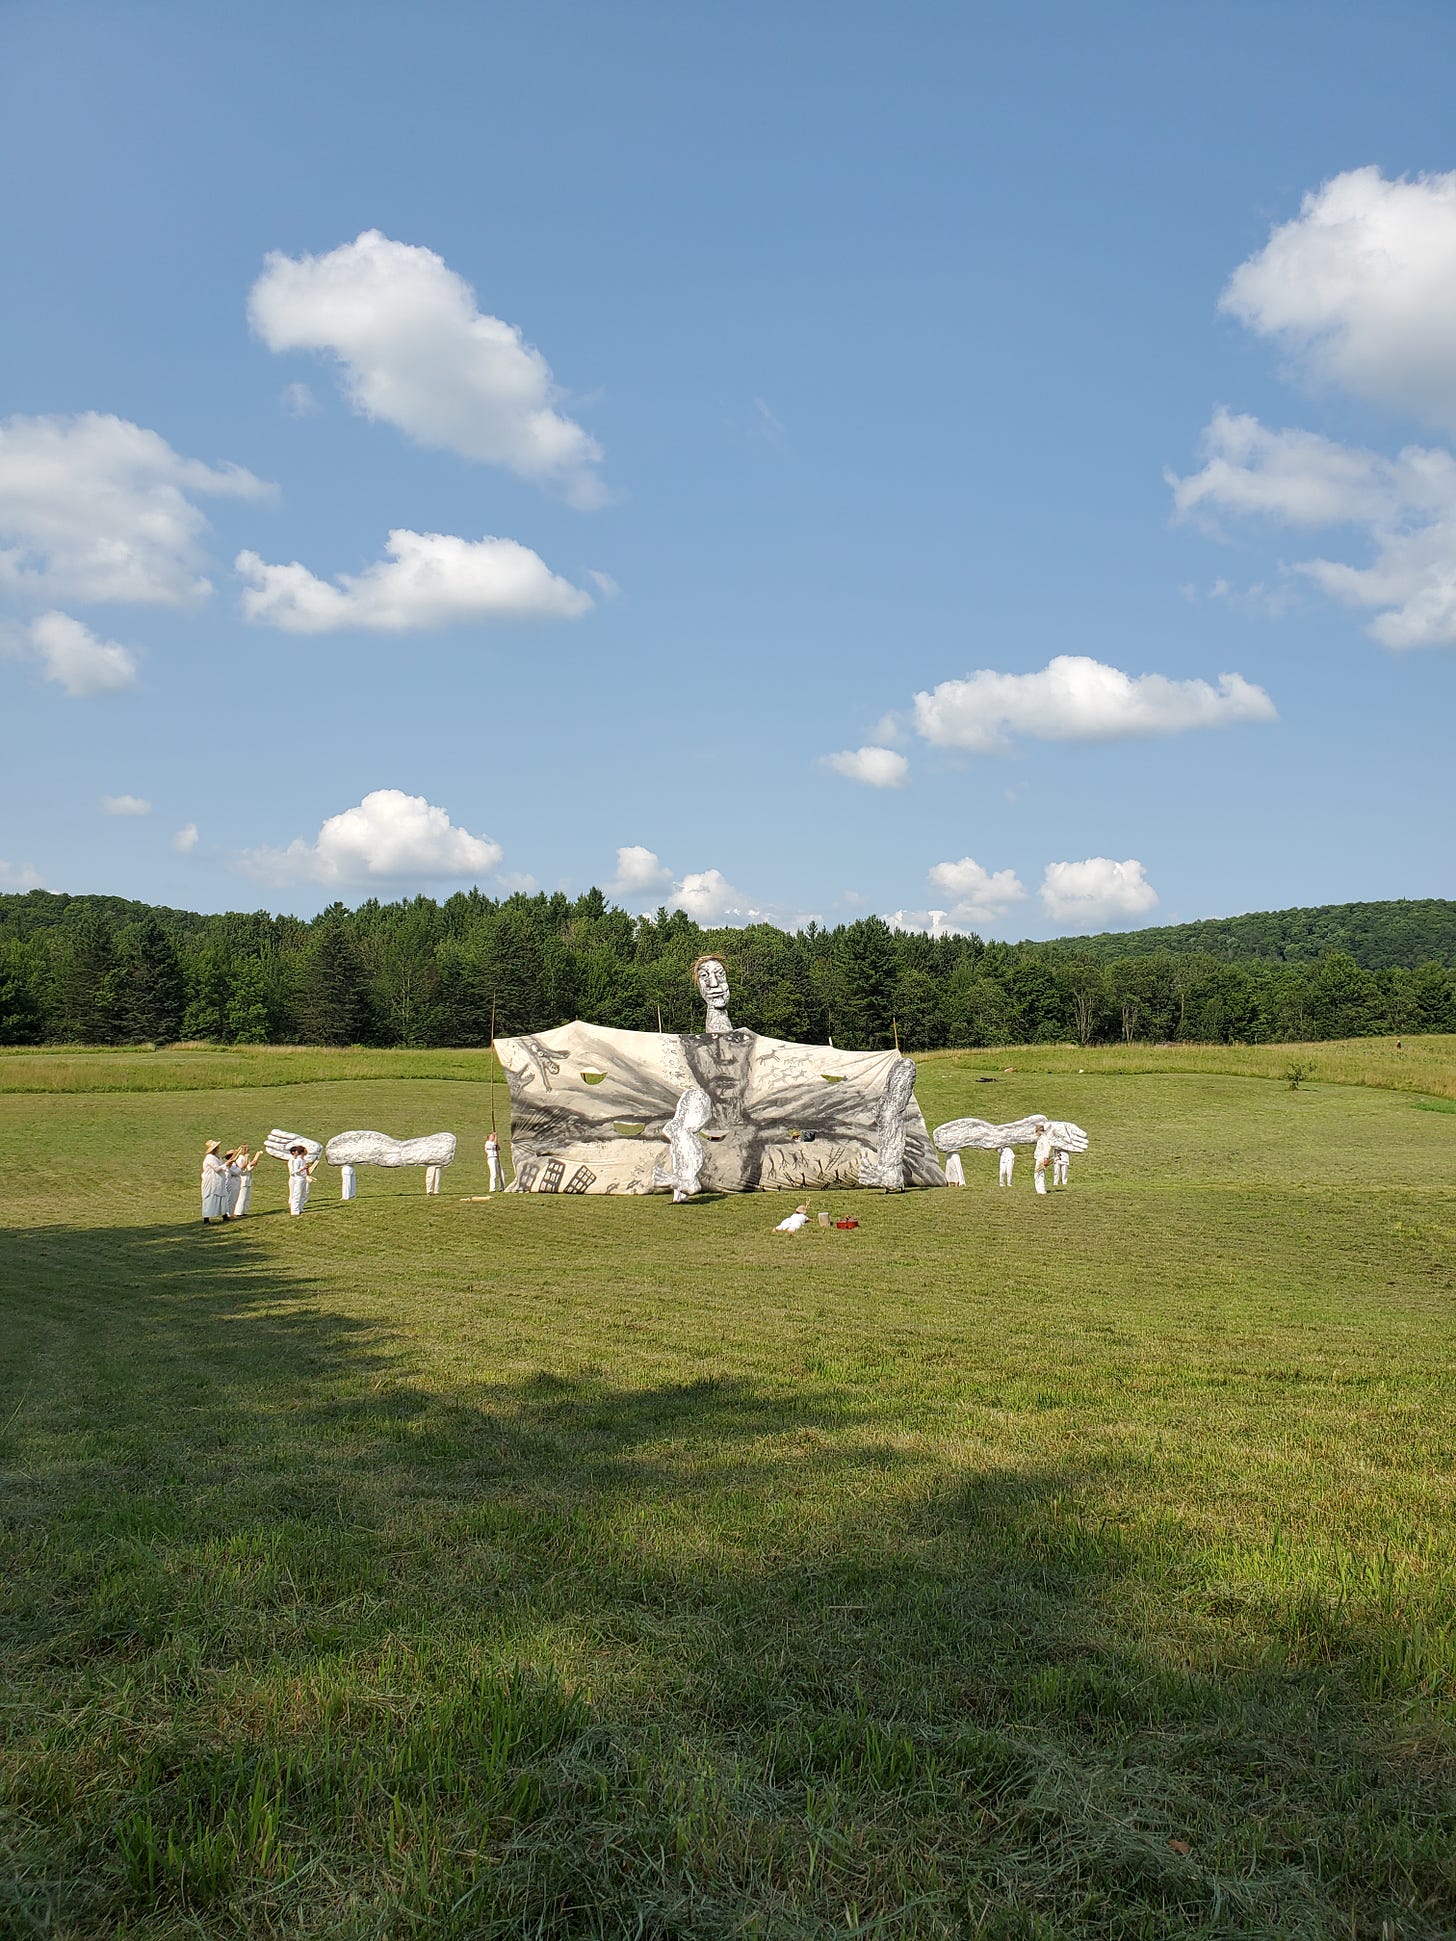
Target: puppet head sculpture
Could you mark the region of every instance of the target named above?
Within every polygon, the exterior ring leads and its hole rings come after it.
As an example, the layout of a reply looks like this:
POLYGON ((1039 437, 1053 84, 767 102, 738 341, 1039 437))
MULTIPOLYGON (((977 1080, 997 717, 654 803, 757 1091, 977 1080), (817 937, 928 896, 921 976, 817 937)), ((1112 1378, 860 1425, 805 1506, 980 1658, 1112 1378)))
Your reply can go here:
POLYGON ((704 1029, 708 1032, 727 1032, 733 1028, 728 1017, 729 987, 726 969, 721 959, 714 955, 699 956, 693 966, 693 974, 699 991, 707 1007, 704 1029))

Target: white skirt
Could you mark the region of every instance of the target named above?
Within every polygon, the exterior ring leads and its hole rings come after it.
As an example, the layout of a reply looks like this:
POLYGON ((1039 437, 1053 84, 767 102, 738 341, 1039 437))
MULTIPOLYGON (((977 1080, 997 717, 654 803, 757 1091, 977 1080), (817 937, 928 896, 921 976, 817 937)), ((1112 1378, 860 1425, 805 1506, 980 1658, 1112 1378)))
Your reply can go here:
POLYGON ((207 1219, 220 1219, 226 1214, 228 1197, 226 1175, 219 1173, 205 1175, 202 1183, 201 1198, 202 1218, 207 1219))
POLYGON ((232 1208, 232 1218, 238 1218, 247 1213, 250 1203, 252 1187, 252 1173, 244 1172, 237 1183, 237 1193, 236 1200, 232 1208))

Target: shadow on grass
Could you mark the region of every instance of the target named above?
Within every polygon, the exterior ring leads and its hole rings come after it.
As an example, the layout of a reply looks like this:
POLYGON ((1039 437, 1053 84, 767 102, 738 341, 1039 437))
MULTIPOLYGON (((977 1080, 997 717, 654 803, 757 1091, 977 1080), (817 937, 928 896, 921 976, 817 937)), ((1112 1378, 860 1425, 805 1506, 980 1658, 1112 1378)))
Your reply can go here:
POLYGON ((1177 1634, 1176 1613, 1214 1608, 1199 1558, 1173 1524, 1130 1530, 1105 1510, 1121 1477, 1107 1464, 956 1476, 888 1442, 873 1398, 823 1385, 712 1380, 629 1389, 550 1375, 442 1395, 416 1379, 407 1341, 330 1309, 309 1277, 258 1258, 239 1235, 60 1228, 0 1237, 0 1280, 11 1300, 3 1462, 5 1699, 0 1929, 22 1934, 615 1935, 1373 1935, 1450 1933, 1453 1800, 1422 1700, 1429 1669, 1375 1613, 1295 1597, 1240 1614, 1238 1670, 1177 1634))

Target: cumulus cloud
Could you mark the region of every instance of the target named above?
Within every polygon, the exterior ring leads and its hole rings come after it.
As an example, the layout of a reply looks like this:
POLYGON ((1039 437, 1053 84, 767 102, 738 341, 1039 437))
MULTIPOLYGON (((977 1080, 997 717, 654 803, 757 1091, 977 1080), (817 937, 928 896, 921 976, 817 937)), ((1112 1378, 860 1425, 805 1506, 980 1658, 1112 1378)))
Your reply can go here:
POLYGON ((0 891, 11 892, 22 892, 42 887, 42 878, 31 863, 19 864, 0 859, 0 891))
POLYGON ((561 398, 549 365, 518 328, 480 310, 472 286, 432 251, 369 231, 323 255, 294 258, 271 252, 248 300, 252 330, 275 352, 314 350, 336 358, 345 392, 355 411, 394 425, 422 444, 507 468, 532 482, 557 489, 574 506, 596 507, 607 497, 596 469, 603 453, 583 427, 556 408, 561 398))
POLYGON ((1447 451, 1408 446, 1394 460, 1299 429, 1270 429, 1254 416, 1218 409, 1201 437, 1202 468, 1187 477, 1167 474, 1179 517, 1201 517, 1222 513, 1271 517, 1291 526, 1311 528, 1348 524, 1382 527, 1397 523, 1411 513, 1435 513, 1456 499, 1456 462, 1447 451))
POLYGON ((630 904, 682 909, 704 926, 731 926, 759 922, 771 922, 793 930, 819 918, 774 904, 757 902, 732 884, 717 867, 678 875, 651 849, 639 844, 618 847, 616 873, 606 892, 630 904))
POLYGON ((199 840, 199 831, 196 822, 191 822, 176 831, 171 839, 173 849, 180 854, 188 854, 197 848, 199 840))
POLYGON ((39 615, 24 632, 25 646, 46 679, 57 682, 75 699, 122 690, 136 685, 138 674, 135 656, 127 647, 98 637, 81 622, 62 612, 53 610, 39 615))
POLYGON ((131 817, 145 817, 152 813, 151 801, 129 794, 100 797, 101 811, 108 816, 131 817))
POLYGON ((288 414, 296 418, 303 418, 316 415, 319 409, 318 401, 309 386, 302 382, 294 382, 285 386, 279 398, 288 414))
POLYGON ((272 885, 312 883, 334 886, 455 880, 489 875, 498 868, 504 852, 490 837, 473 835, 453 824, 445 810, 397 789, 380 789, 365 795, 360 804, 326 819, 313 841, 298 837, 284 849, 261 847, 242 852, 237 863, 247 874, 272 885))
POLYGON ((1391 181, 1374 165, 1343 172, 1304 197, 1298 217, 1274 228, 1265 246, 1233 272, 1220 306, 1254 331, 1279 343, 1310 376, 1386 406, 1456 430, 1456 337, 1450 326, 1456 307, 1456 172, 1391 181))
POLYGON ((930 882, 950 899, 951 907, 948 913, 951 923, 957 926, 987 926, 997 923, 1012 906, 1026 898, 1026 889, 1012 868, 991 872, 967 855, 959 860, 937 863, 927 872, 930 882))
POLYGON ((1039 894, 1047 917, 1059 927, 1089 930, 1126 923, 1149 912, 1158 903, 1158 895, 1147 880, 1143 864, 1136 860, 1114 861, 1102 856, 1075 862, 1056 862, 1047 864, 1039 894))
MULTIPOLYGON (((1283 349, 1300 375, 1451 430, 1456 428, 1456 340, 1449 323, 1456 306, 1456 173, 1390 180, 1372 165, 1340 174, 1305 196, 1297 218, 1273 228, 1266 245, 1235 270, 1220 299, 1223 310, 1283 349)), ((1176 513, 1206 522, 1251 516, 1306 530, 1352 527, 1368 553, 1361 563, 1321 555, 1294 562, 1292 571, 1342 603, 1370 614, 1369 634, 1389 648, 1456 644, 1456 459, 1449 450, 1409 445, 1391 457, 1297 429, 1270 429, 1257 419, 1220 410, 1204 435, 1201 468, 1185 478, 1170 474, 1176 513)))
POLYGON ((1150 737, 1276 718, 1274 706, 1266 692, 1237 674, 1220 674, 1216 687, 1203 680, 1174 680, 1154 673, 1135 677, 1086 656, 1060 655, 1039 672, 1019 675, 980 669, 964 679, 949 680, 914 696, 914 724, 917 732, 934 745, 982 753, 1004 752, 1016 736, 1053 741, 1105 741, 1150 737))
POLYGON ((194 500, 211 496, 258 499, 274 489, 238 466, 211 467, 177 454, 159 434, 117 417, 92 412, 73 416, 13 417, 0 424, 0 585, 28 598, 186 606, 206 598, 211 585, 202 571, 208 522, 194 500))
POLYGON ((964 934, 964 926, 952 921, 950 913, 942 909, 910 909, 902 908, 884 916, 883 920, 892 931, 921 933, 936 937, 964 934))
POLYGON ((238 554, 235 569, 248 584, 242 597, 246 618, 294 633, 317 634, 351 628, 392 633, 490 619, 575 618, 593 606, 590 595, 551 572, 535 552, 513 540, 488 536, 473 542, 453 535, 395 529, 388 534, 385 557, 358 575, 342 574, 333 582, 320 579, 300 563, 270 564, 250 550, 238 554))
POLYGON ((667 888, 672 883, 672 873, 660 860, 656 853, 642 845, 619 846, 616 852, 616 875, 607 887, 609 894, 623 899, 640 900, 667 888))
POLYGON ((904 785, 909 773, 909 765, 905 756, 889 748, 867 744, 859 749, 830 754, 821 758, 826 765, 844 777, 874 788, 898 788, 904 785))
POLYGON ((1311 528, 1345 526, 1357 529, 1375 556, 1366 567, 1318 556, 1295 562, 1293 570, 1345 605, 1376 613, 1368 631, 1391 649, 1456 643, 1456 457, 1444 449, 1408 446, 1391 459, 1301 430, 1270 430, 1254 418, 1218 412, 1203 437, 1204 467, 1184 479, 1170 474, 1176 512, 1184 516, 1257 516, 1285 526, 1311 528))
POLYGON ((719 869, 711 868, 705 871, 688 873, 675 883, 664 900, 668 908, 681 908, 702 925, 766 920, 765 912, 752 907, 748 898, 727 880, 719 869))

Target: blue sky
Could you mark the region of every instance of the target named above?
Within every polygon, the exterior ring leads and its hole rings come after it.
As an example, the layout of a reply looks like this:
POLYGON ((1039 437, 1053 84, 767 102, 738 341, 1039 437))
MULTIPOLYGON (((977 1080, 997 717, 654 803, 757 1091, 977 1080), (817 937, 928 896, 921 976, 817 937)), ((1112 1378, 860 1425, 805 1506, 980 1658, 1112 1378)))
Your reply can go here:
POLYGON ((677 900, 704 920, 887 917, 1016 937, 1338 900, 1452 894, 1448 741, 1456 657, 1456 147, 1449 106, 1456 14, 1446 5, 588 7, 23 5, 0 10, 0 223, 9 272, 0 319, 1 886, 113 892, 194 908, 291 908, 460 887, 617 885, 631 908, 677 900))

